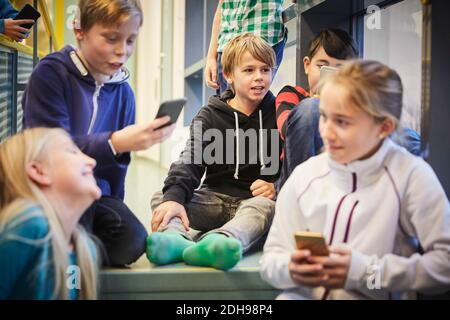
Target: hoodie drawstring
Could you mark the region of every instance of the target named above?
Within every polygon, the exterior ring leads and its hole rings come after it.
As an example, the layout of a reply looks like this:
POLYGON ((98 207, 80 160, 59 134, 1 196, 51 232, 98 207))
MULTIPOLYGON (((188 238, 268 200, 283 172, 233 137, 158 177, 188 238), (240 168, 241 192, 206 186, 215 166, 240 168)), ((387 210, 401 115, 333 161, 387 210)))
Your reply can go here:
POLYGON ((98 84, 97 80, 95 83, 96 85, 95 91, 92 98, 93 100, 93 111, 90 123, 88 130, 88 134, 92 133, 93 127, 96 121, 97 116, 98 112, 98 100, 100 93, 101 90, 103 86, 103 84, 98 84))
POLYGON ((265 169, 265 165, 263 155, 263 150, 264 146, 263 139, 263 127, 262 116, 262 112, 263 111, 259 110, 259 121, 260 127, 259 131, 260 141, 259 148, 260 154, 261 170, 263 170, 265 169))
POLYGON ((234 112, 235 119, 236 135, 236 161, 234 177, 236 180, 240 178, 238 176, 239 170, 239 127, 238 116, 237 112, 234 112))
MULTIPOLYGON (((236 137, 236 160, 234 177, 236 180, 239 179, 239 160, 240 156, 239 149, 239 125, 238 116, 237 112, 234 112, 235 119, 236 137)), ((262 112, 263 111, 259 110, 259 126, 260 124, 259 133, 259 141, 260 139, 259 147, 259 151, 261 166, 261 170, 265 169, 265 165, 263 155, 263 149, 264 145, 263 140, 263 129, 262 112)))

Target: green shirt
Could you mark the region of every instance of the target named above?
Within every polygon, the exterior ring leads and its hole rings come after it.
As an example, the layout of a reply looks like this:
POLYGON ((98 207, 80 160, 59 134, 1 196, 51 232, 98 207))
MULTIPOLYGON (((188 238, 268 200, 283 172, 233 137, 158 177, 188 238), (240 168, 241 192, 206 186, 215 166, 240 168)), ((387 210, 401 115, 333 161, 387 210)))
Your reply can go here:
MULTIPOLYGON (((35 300, 46 300, 52 298, 54 286, 54 277, 52 265, 51 263, 53 259, 49 225, 48 221, 40 208, 35 206, 27 209, 22 212, 6 224, 6 225, 0 232, 0 300, 6 299, 35 300)), ((72 289, 68 291, 69 295, 69 299, 74 300, 78 299, 78 290, 72 289)), ((68 256, 69 265, 76 265, 76 254, 71 252, 68 256)), ((95 250, 93 243, 91 247, 95 250)), ((95 251, 92 255, 96 256, 95 251)))
POLYGON ((269 45, 273 46, 283 40, 284 34, 284 25, 282 19, 282 7, 284 0, 223 0, 221 10, 222 8, 221 22, 218 41, 218 52, 223 52, 225 46, 233 37, 242 33, 252 33, 259 36, 265 40, 269 45))

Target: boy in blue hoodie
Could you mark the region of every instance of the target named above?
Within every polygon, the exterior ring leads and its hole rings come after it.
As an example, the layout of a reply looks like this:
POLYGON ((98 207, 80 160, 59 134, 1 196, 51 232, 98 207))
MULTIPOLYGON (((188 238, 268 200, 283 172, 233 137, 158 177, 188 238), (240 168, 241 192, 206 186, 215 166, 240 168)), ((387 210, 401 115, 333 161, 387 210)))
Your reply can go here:
POLYGON ((172 164, 162 192, 156 193, 152 200, 153 217, 152 226, 153 233, 148 238, 147 255, 150 261, 156 264, 167 264, 182 261, 191 265, 209 266, 224 270, 230 269, 240 260, 242 253, 251 249, 267 232, 273 218, 275 189, 273 183, 277 178, 279 169, 280 139, 276 128, 275 105, 275 98, 269 90, 272 79, 272 72, 276 66, 275 53, 269 44, 253 34, 242 34, 231 40, 226 46, 222 59, 225 77, 232 90, 227 90, 220 96, 212 96, 209 100, 208 105, 201 109, 192 122, 190 139, 179 160, 172 164), (188 231, 189 226, 203 233, 198 242, 194 242, 188 231), (197 189, 205 172, 206 176, 201 188, 197 189))
POLYGON ((94 173, 98 184, 102 191, 102 198, 94 203, 81 218, 80 223, 101 240, 105 250, 104 255, 104 265, 124 265, 135 261, 145 250, 145 241, 147 233, 144 227, 123 202, 124 194, 124 183, 131 151, 143 150, 165 139, 173 130, 173 125, 159 130, 155 129, 169 121, 169 117, 158 119, 146 125, 135 125, 135 101, 133 92, 127 81, 129 77, 128 71, 122 66, 133 53, 138 32, 143 20, 142 12, 139 0, 79 0, 80 17, 74 21, 74 26, 78 47, 67 46, 60 51, 49 55, 41 61, 32 74, 23 97, 24 127, 61 127, 68 131, 82 152, 95 159, 97 163, 94 173))

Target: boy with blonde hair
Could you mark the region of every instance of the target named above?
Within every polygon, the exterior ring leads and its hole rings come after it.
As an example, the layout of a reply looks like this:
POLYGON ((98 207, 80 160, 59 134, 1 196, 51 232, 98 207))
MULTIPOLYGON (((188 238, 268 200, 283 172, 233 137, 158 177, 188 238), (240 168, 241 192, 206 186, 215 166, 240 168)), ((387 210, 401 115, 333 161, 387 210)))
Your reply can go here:
POLYGON ((183 261, 191 265, 209 266, 225 270, 232 268, 241 258, 242 253, 252 248, 266 233, 272 221, 274 210, 273 198, 275 193, 273 182, 278 176, 280 149, 275 113, 275 98, 269 90, 272 79, 272 72, 275 67, 275 54, 271 47, 259 37, 251 34, 243 34, 233 39, 227 46, 222 58, 225 76, 232 89, 226 91, 220 96, 212 96, 207 106, 202 108, 191 124, 191 136, 179 160, 172 164, 162 192, 156 193, 152 200, 153 217, 152 222, 152 232, 147 241, 147 255, 150 261, 156 264, 165 264, 183 261), (203 233, 196 244, 188 233, 189 226, 203 233), (205 170, 206 176, 201 188, 197 190, 205 170))
POLYGON ((94 203, 83 216, 79 222, 101 239, 106 251, 104 264, 115 265, 128 264, 136 260, 145 250, 146 230, 124 203, 124 181, 130 159, 130 152, 146 149, 152 145, 165 139, 173 131, 173 126, 158 130, 154 129, 169 121, 167 117, 142 125, 135 124, 135 103, 134 94, 128 82, 129 72, 123 65, 133 53, 140 26, 144 20, 139 0, 79 0, 80 16, 73 22, 78 47, 67 46, 60 51, 49 55, 40 62, 31 76, 23 98, 24 120, 24 127, 60 127, 69 132, 80 149, 85 153, 96 160, 97 164, 94 174, 98 184, 102 191, 102 198, 94 203))

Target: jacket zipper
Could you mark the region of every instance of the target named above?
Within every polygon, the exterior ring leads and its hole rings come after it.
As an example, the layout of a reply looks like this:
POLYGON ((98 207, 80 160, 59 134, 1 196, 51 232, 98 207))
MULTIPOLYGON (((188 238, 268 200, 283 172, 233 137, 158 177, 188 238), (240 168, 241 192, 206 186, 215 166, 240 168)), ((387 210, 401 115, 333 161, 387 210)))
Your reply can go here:
POLYGON ((91 133, 97 117, 98 109, 98 98, 100 94, 100 91, 103 86, 103 83, 102 85, 98 85, 96 81, 96 86, 95 91, 93 95, 93 111, 92 116, 89 127, 88 132, 89 135, 91 133))
MULTIPOLYGON (((355 192, 357 187, 357 178, 356 173, 352 173, 352 178, 353 182, 352 187, 352 191, 349 193, 343 196, 339 202, 338 206, 335 213, 329 244, 330 245, 332 244, 335 230, 340 209, 343 202, 347 196, 355 192)), ((351 222, 354 210, 358 204, 359 202, 360 201, 356 201, 352 208, 347 222, 345 235, 344 237, 344 241, 342 242, 346 243, 348 239, 350 227, 351 222)), ((321 299, 322 300, 326 300, 331 290, 327 289, 326 289, 321 299)))

